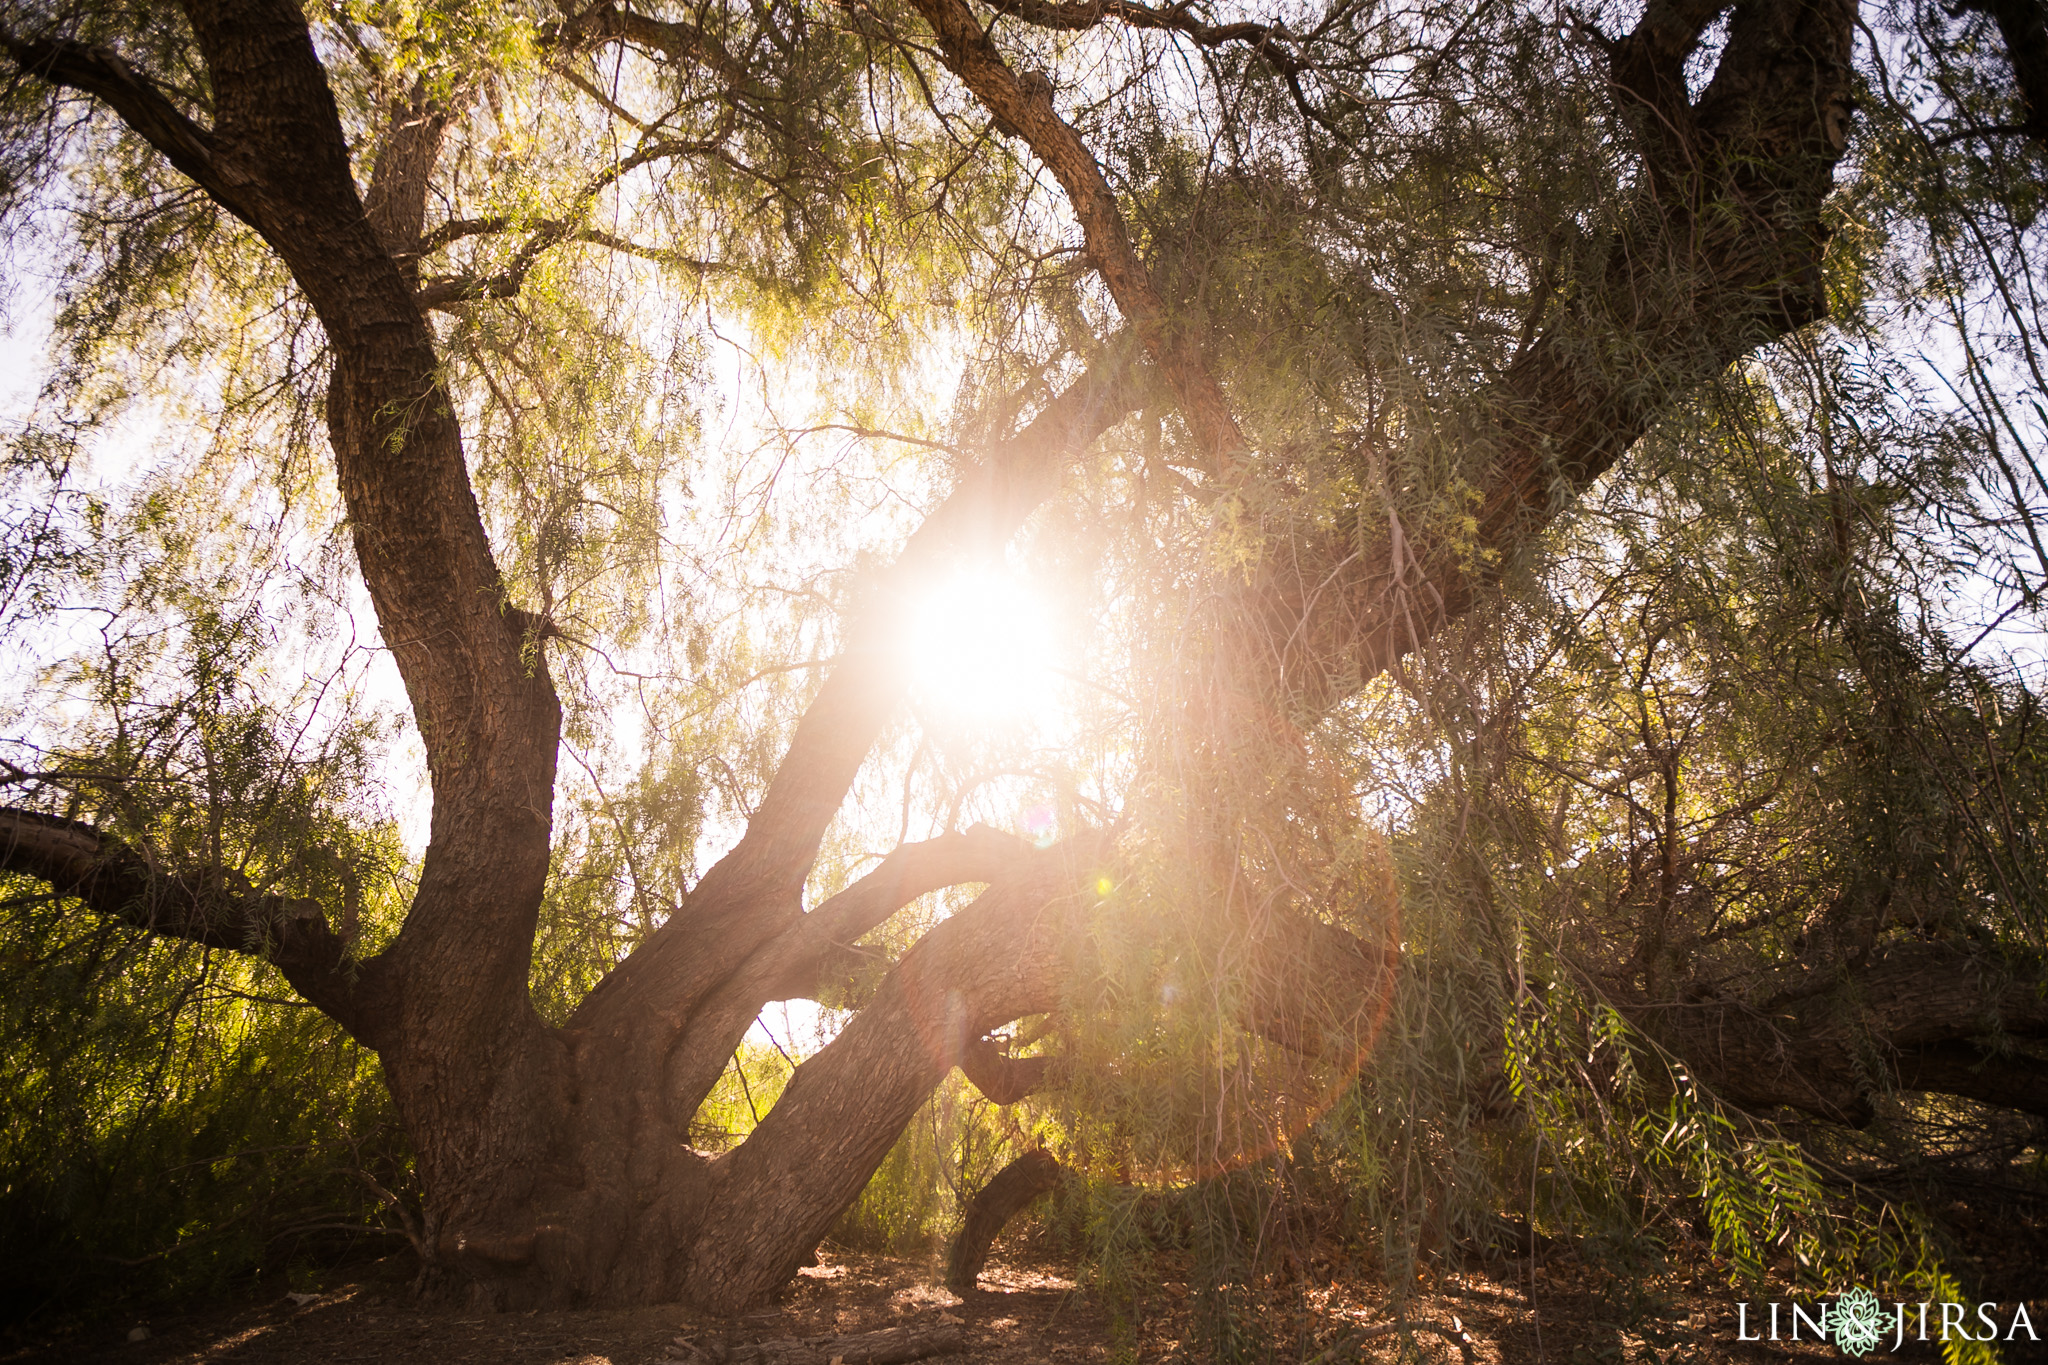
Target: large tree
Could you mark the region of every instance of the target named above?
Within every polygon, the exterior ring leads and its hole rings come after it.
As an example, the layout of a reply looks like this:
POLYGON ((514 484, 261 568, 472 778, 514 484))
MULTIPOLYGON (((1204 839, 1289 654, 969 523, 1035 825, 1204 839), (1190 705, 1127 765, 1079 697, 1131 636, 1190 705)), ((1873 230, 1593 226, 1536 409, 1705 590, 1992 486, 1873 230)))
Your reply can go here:
MULTIPOLYGON (((243 326, 287 337, 255 357, 169 351, 221 409, 320 414, 341 504, 281 513, 342 526, 431 776, 431 827, 395 933, 368 952, 352 882, 302 847, 254 882, 217 839, 170 847, 103 772, 9 770, 25 799, 0 813, 0 861, 93 914, 266 963, 376 1055, 417 1156, 424 1255, 495 1303, 685 1300, 733 1310, 788 1280, 953 1066, 994 1097, 1028 1090, 1046 1062, 1007 1055, 997 1030, 1085 996, 1147 827, 1185 853, 1190 911, 1251 965, 1235 1022, 1307 1064, 1346 1070, 1381 1025, 1399 964, 1390 924, 1358 909, 1357 870, 1304 888, 1298 870, 1358 832, 1356 799, 1318 791, 1318 720, 1489 601, 1553 523, 1651 431, 1750 355, 1829 315, 1830 197, 1855 121, 1857 6, 1848 0, 1651 1, 1641 14, 1343 3, 1239 14, 1121 0, 465 8, 194 0, 176 15, 137 6, 7 7, 11 207, 76 213, 68 394, 194 291, 239 295, 243 326), (781 654, 690 622, 721 588, 680 561, 627 571, 690 493, 674 481, 624 509, 586 472, 562 500, 532 471, 558 459, 648 463, 647 399, 589 350, 647 348, 656 322, 594 304, 616 270, 781 339, 793 388, 850 363, 915 376, 901 348, 951 327, 970 358, 955 407, 909 444, 952 455, 907 539, 836 589, 827 623, 781 654), (1144 697, 1116 812, 1049 842, 943 820, 807 906, 873 756, 895 746, 909 678, 904 606, 930 581, 1000 553, 1082 479, 1130 565, 1167 515, 1201 531, 1148 591, 1196 603, 1127 665, 1144 697), (566 665, 659 636, 701 677, 718 648, 787 673, 798 711, 711 734, 656 706, 636 744, 727 775, 729 847, 641 926, 563 1018, 536 1008, 537 941, 578 853, 557 831, 566 665), (818 998, 861 1006, 738 1146, 714 1155, 692 1145, 692 1122, 765 1003, 818 998), (861 942, 933 890, 981 890, 900 951, 861 942), (1307 851, 1276 851, 1271 829, 1308 830, 1307 851)), ((1605 980, 1652 1032, 1742 1097, 1845 1113, 1839 1032, 1690 996, 1663 976, 1680 860, 1674 805, 1663 820, 1664 914, 1605 980)), ((1868 966, 1883 1035, 1909 1057, 1908 1086, 1987 1095, 2015 1063, 1970 1050, 1986 1026, 1979 995, 1918 993, 1926 964, 1891 956, 1868 966)), ((2023 979, 1992 1009, 2015 1034, 2048 1028, 2023 979)), ((879 448, 882 401, 850 401, 832 420, 879 448)), ((571 696, 571 739, 607 714, 571 696)), ((926 498, 932 464, 892 497, 926 498)))

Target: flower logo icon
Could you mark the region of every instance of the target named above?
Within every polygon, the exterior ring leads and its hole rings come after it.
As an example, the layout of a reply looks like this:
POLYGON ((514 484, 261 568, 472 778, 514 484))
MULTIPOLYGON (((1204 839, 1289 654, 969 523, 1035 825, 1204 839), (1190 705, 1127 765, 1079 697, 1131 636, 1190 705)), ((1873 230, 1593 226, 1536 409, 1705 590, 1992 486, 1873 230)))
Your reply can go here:
POLYGON ((1840 1296, 1834 1306, 1831 1327, 1837 1345, 1844 1353, 1859 1358, 1876 1345, 1882 1334, 1882 1313, 1879 1301, 1869 1289, 1854 1287, 1840 1296))

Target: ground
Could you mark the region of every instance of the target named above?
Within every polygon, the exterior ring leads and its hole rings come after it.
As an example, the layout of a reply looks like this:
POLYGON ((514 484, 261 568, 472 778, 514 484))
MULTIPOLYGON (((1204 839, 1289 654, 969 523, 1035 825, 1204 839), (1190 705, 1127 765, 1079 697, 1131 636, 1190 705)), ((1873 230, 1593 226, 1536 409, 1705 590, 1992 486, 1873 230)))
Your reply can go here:
MULTIPOLYGON (((942 1359, 995 1365, 1210 1361, 1219 1358, 1214 1336, 1196 1331, 1197 1309, 1183 1283, 1162 1277, 1138 1313, 1119 1312, 1081 1287, 1061 1265, 1000 1244, 979 1289, 963 1298, 939 1286, 936 1262, 821 1252, 821 1265, 805 1269, 779 1305, 739 1319, 717 1319, 676 1307, 481 1315, 419 1304, 410 1294, 402 1258, 337 1273, 322 1291, 171 1313, 111 1317, 0 1348, 0 1365, 53 1365, 71 1361, 153 1365, 652 1365, 749 1343, 870 1331, 898 1324, 958 1318, 967 1351, 942 1359)), ((1427 1326, 1413 1334, 1406 1359, 1434 1365, 1460 1365, 1459 1332, 1472 1365, 1759 1365, 1769 1361, 1843 1361, 1832 1344, 1736 1343, 1736 1295, 1708 1279, 1670 1280, 1618 1294, 1614 1277, 1570 1254, 1547 1254, 1539 1264, 1521 1258, 1434 1277, 1409 1299, 1408 1320, 1427 1326)), ((1244 1361, 1398 1362, 1405 1339, 1392 1325, 1385 1286, 1343 1280, 1297 1282, 1260 1289, 1247 1312, 1264 1327, 1264 1347, 1248 1335, 1229 1353, 1244 1361)), ((1933 1348, 1910 1343, 1894 1356, 1887 1338, 1868 1359, 1936 1360, 1933 1348)), ((2048 1350, 2006 1347, 2008 1361, 2048 1360, 2048 1350)), ((2036 1303, 2035 1320, 2048 1325, 2048 1303, 2036 1303)))

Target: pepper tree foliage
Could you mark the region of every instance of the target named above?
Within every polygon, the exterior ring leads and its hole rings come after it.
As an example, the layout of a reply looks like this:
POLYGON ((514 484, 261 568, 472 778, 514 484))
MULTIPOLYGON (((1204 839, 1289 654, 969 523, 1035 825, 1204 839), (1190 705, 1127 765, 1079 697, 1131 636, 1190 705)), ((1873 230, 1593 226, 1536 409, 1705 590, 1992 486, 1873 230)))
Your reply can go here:
MULTIPOLYGON (((1014 574, 1057 604, 1047 710, 998 724, 917 683, 830 832, 811 892, 834 891, 899 838, 989 823, 1027 833, 1109 830, 1118 850, 1094 953, 1063 1013, 1021 1027, 1014 1050, 1051 1058, 1053 1086, 968 1134, 926 1130, 961 1169, 1039 1141, 1093 1178, 1099 1265, 1182 1239, 1224 1284, 1293 1236, 1390 1272, 1515 1234, 1502 1215, 1654 1257, 1676 1244, 1747 1277, 1869 1271, 1955 1294, 1944 1182, 1974 1174, 2027 1183, 2041 1117, 2040 701, 2029 648, 2045 577, 2039 134, 2029 30, 2002 10, 1873 3, 1857 13, 1854 126, 1823 213, 1826 316, 1699 374, 1613 314, 1615 259, 1660 241, 1641 110, 1616 96, 1616 52, 1644 18, 1628 5, 1326 3, 1251 10, 1002 3, 972 16, 1092 153, 1171 324, 1147 337, 1027 129, 956 79, 924 5, 780 3, 682 6, 637 30, 617 7, 331 2, 305 8, 365 194, 421 120, 448 119, 412 257, 507 599, 530 616, 565 707, 553 853, 531 971, 535 1008, 553 1023, 678 907, 752 811, 885 562, 961 474, 1091 366, 1134 395, 1013 547, 983 546, 987 601, 1014 574), (1488 499, 1504 438, 1484 406, 1561 316, 1610 316, 1571 343, 1656 417, 1615 471, 1544 504, 1542 535, 1493 535, 1488 499), (1285 905, 1403 951, 1402 979, 1357 1066, 1322 1067, 1232 1028, 1271 984, 1245 980, 1245 906, 1285 905), (1238 587, 1299 563, 1299 545, 1374 545, 1390 528, 1423 581, 1394 647, 1369 664, 1243 611, 1238 587), (1312 682, 1232 712, 1232 651, 1280 656, 1312 682), (1234 465, 1175 366, 1195 353, 1241 433, 1234 465)), ((35 77, 34 40, 104 45, 188 110, 212 98, 185 19, 158 6, 9 4, 4 195, 17 317, 49 301, 50 355, 38 398, 8 424, 0 607, 11 676, 1 774, 10 805, 86 820, 157 863, 316 903, 363 958, 397 933, 417 870, 419 754, 361 587, 325 444, 326 339, 278 258, 99 103, 35 77)), ((6 884, 5 1218, 66 1251, 11 1278, 36 1303, 113 1257, 151 1256, 180 1282, 288 1255, 294 1235, 417 1237, 407 1155, 368 1054, 302 1004, 256 954, 156 942, 19 876, 6 884)), ((858 1008, 883 966, 961 898, 945 892, 879 928, 827 1006, 858 1008)), ((707 1146, 773 1099, 744 1054, 701 1117, 707 1146)), ((1685 65, 1688 96, 1710 96, 1727 15, 1685 65)))

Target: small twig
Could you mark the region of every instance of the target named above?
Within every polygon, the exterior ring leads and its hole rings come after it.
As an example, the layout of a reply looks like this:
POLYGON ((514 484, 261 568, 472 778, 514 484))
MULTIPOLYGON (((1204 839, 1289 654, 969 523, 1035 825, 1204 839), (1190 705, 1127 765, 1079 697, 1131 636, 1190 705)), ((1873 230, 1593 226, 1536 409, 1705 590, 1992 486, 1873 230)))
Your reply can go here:
POLYGON ((1459 1318, 1454 1315, 1450 1329, 1426 1322, 1412 1322, 1402 1319, 1373 1328, 1348 1330, 1322 1352, 1304 1365, 1326 1365, 1336 1359, 1340 1352, 1374 1338, 1396 1334, 1409 1335, 1419 1332, 1435 1334, 1449 1341, 1458 1349, 1465 1365, 1472 1365, 1475 1360, 1474 1342, 1459 1318))
POLYGON ((834 431, 848 433, 865 439, 888 440, 955 454, 959 453, 958 447, 948 443, 922 438, 878 428, 842 423, 827 423, 789 430, 787 435, 797 436, 834 431))
POLYGON ((431 1259, 426 1243, 411 1212, 397 1196, 361 1167, 351 1168, 350 1173, 383 1202, 390 1207, 400 1220, 402 1233, 409 1240, 424 1267, 431 1259))
POLYGON ((411 1234, 403 1229, 365 1224, 327 1223, 314 1223, 289 1227, 275 1234, 268 1239, 271 1244, 293 1236, 322 1231, 337 1231, 375 1235, 404 1236, 410 1241, 414 1240, 411 1234))

